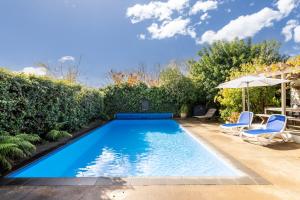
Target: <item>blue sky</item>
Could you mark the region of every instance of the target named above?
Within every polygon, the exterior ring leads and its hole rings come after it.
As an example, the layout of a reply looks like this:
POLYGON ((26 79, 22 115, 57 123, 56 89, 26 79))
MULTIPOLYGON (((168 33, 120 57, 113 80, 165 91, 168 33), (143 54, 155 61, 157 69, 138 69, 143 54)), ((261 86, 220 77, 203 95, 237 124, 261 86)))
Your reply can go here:
POLYGON ((165 64, 172 60, 181 60, 196 58, 197 51, 207 44, 219 39, 226 40, 231 40, 236 37, 243 39, 252 36, 254 42, 270 39, 279 40, 282 44, 281 52, 290 55, 300 54, 300 11, 299 0, 213 0, 157 0, 153 1, 121 0, 30 0, 24 1, 14 0, 0 0, 0 24, 1 28, 0 35, 0 65, 15 71, 39 71, 35 63, 44 62, 56 65, 62 62, 76 62, 81 55, 82 59, 80 67, 80 81, 91 86, 99 86, 107 83, 107 71, 112 70, 128 70, 135 67, 140 63, 145 64, 149 71, 156 64, 165 64))

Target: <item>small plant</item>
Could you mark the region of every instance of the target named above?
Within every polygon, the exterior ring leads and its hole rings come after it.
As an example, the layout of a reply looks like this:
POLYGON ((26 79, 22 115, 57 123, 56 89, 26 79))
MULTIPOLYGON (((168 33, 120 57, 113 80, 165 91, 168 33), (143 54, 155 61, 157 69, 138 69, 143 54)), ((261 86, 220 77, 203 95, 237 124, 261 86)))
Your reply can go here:
POLYGON ((51 141, 57 141, 62 138, 71 137, 72 137, 72 135, 66 131, 52 130, 44 137, 48 140, 51 141))
POLYGON ((185 104, 183 104, 180 108, 180 114, 181 118, 186 118, 189 110, 189 107, 185 104))
POLYGON ((189 110, 189 109, 188 105, 184 104, 183 104, 180 109, 180 113, 186 113, 187 114, 189 110))
POLYGON ((41 140, 41 139, 38 135, 34 134, 30 134, 20 133, 22 134, 17 134, 16 137, 24 140, 29 142, 33 144, 36 144, 40 142, 41 140))
POLYGON ((40 141, 40 139, 38 135, 32 134, 18 134, 13 136, 6 132, 2 131, 0 134, 0 166, 1 170, 0 171, 10 170, 12 166, 12 163, 17 159, 24 158, 30 156, 36 149, 34 145, 31 143, 36 143, 40 141))

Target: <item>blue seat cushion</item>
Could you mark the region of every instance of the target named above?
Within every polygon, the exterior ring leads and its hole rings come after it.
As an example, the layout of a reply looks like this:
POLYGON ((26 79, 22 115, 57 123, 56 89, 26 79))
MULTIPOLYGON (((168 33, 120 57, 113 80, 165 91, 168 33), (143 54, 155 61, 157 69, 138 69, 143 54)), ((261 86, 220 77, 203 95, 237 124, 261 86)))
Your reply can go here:
POLYGON ((224 124, 221 126, 225 127, 229 127, 227 128, 233 127, 246 126, 248 126, 248 124, 244 123, 227 123, 229 124, 224 124))
POLYGON ((257 135, 271 133, 278 132, 277 130, 271 129, 251 129, 253 130, 248 130, 244 132, 248 134, 257 135))

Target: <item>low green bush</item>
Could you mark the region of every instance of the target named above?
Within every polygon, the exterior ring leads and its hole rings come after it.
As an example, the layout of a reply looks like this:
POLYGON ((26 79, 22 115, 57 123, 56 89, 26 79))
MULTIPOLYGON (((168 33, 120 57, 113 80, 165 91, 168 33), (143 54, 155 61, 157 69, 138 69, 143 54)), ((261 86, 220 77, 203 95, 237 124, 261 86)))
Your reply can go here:
POLYGON ((34 143, 35 143, 41 140, 40 139, 38 135, 32 134, 18 134, 14 136, 13 136, 6 132, 2 131, 0 134, 0 161, 1 171, 10 170, 12 166, 13 161, 17 159, 24 158, 25 158, 31 155, 35 150, 36 149, 34 143))
POLYGON ((188 105, 184 104, 183 104, 180 109, 180 113, 188 113, 189 112, 189 108, 188 105))
POLYGON ((72 137, 72 135, 66 131, 52 130, 50 132, 46 134, 45 138, 50 141, 57 141, 62 138, 71 137, 72 137))

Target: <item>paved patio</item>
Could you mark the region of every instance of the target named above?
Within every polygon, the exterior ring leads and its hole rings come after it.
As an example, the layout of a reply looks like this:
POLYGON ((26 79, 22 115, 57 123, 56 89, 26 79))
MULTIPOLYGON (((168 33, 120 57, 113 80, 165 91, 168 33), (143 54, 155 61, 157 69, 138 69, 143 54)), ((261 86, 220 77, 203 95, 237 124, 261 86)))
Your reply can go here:
POLYGON ((180 123, 197 136, 199 136, 213 145, 218 149, 229 155, 267 180, 271 184, 261 185, 240 185, 234 184, 221 185, 217 184, 205 185, 175 185, 171 184, 167 185, 135 185, 121 184, 109 186, 33 186, 4 186, 0 187, 0 200, 11 199, 70 199, 74 200, 81 199, 135 199, 139 200, 144 199, 153 199, 157 200, 162 199, 182 199, 187 200, 191 199, 204 200, 230 199, 245 200, 249 199, 270 200, 276 199, 299 200, 300 194, 300 145, 292 143, 274 145, 266 147, 250 144, 241 140, 237 137, 223 134, 219 131, 218 124, 214 123, 206 123, 193 120, 184 120, 180 123))

